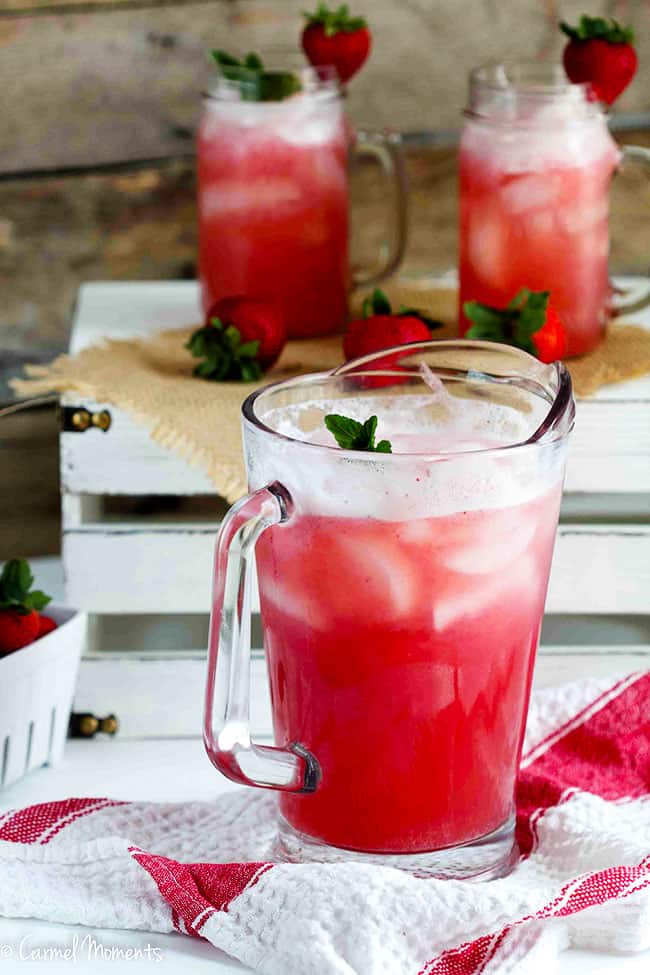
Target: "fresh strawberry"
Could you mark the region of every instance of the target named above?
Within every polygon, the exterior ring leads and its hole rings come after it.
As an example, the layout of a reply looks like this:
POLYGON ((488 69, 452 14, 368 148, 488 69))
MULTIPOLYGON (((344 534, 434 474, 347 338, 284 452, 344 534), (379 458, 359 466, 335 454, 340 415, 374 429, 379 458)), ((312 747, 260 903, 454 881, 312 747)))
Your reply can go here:
POLYGON ((432 329, 441 325, 414 309, 401 308, 399 312, 393 313, 389 301, 378 288, 362 302, 363 317, 351 322, 344 337, 344 353, 347 360, 362 357, 392 347, 430 339, 432 329))
POLYGON ((474 301, 466 302, 463 306, 464 315, 474 323, 464 335, 469 338, 500 342, 516 346, 534 355, 543 362, 549 363, 561 358, 567 353, 567 337, 562 323, 553 307, 549 305, 549 291, 533 292, 525 288, 519 291, 506 308, 493 307, 474 301))
POLYGON ((563 52, 564 67, 570 80, 576 83, 589 83, 593 98, 610 106, 632 80, 637 68, 637 55, 632 43, 634 39, 632 28, 622 26, 615 21, 596 17, 582 16, 577 27, 572 27, 564 22, 560 22, 560 28, 570 38, 563 52))
POLYGON ((39 637, 39 612, 51 599, 42 592, 31 589, 34 579, 28 564, 24 559, 14 559, 6 562, 0 577, 0 656, 25 646, 39 637))
POLYGON ((39 614, 33 610, 27 613, 22 613, 17 610, 0 610, 0 656, 4 655, 32 643, 38 638, 39 624, 39 614))
POLYGON ((39 639, 57 628, 57 623, 50 617, 39 613, 39 625, 37 637, 39 639))
POLYGON ((346 3, 335 10, 329 10, 326 4, 320 3, 314 14, 305 13, 306 23, 301 39, 303 49, 310 63, 315 66, 334 66, 342 83, 347 82, 360 68, 367 59, 371 46, 371 36, 364 17, 351 17, 346 3))
POLYGON ((286 342, 287 334, 283 315, 275 304, 263 299, 244 296, 232 296, 214 302, 206 317, 206 324, 194 332, 186 346, 194 357, 204 359, 195 367, 194 374, 203 378, 218 381, 255 381, 276 362, 286 342))
POLYGON ((546 318, 542 327, 532 334, 532 341, 535 348, 535 356, 543 362, 550 363, 561 359, 567 354, 567 336, 563 325, 557 313, 553 307, 548 304, 546 312, 546 318))

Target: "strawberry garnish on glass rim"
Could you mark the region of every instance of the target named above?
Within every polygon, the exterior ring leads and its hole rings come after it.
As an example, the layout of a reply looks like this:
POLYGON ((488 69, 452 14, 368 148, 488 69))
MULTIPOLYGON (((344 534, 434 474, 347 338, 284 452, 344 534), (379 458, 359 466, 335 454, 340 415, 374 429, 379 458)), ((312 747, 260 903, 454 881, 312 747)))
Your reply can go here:
POLYGON ((631 27, 620 25, 617 21, 583 15, 578 25, 573 27, 563 21, 559 23, 560 29, 570 38, 563 52, 564 68, 570 80, 575 83, 588 83, 592 99, 611 105, 632 80, 637 68, 637 55, 633 45, 634 35, 631 27))
POLYGON ((333 65, 341 82, 345 83, 356 73, 367 59, 371 46, 371 37, 365 18, 358 16, 352 16, 346 3, 331 11, 325 3, 320 3, 315 13, 304 13, 306 23, 301 36, 302 47, 310 63, 317 67, 333 65))
POLYGON ((466 302, 463 306, 464 315, 474 323, 465 334, 466 338, 505 343, 521 348, 547 364, 563 357, 567 350, 567 337, 561 321, 549 301, 550 292, 546 291, 535 292, 523 287, 505 308, 494 307, 475 301, 466 302))

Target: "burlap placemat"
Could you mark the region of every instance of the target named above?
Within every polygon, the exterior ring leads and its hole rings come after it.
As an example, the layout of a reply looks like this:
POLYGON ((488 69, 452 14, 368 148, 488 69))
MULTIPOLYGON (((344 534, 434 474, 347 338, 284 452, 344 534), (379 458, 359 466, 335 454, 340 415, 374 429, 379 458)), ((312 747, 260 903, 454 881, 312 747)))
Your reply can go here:
MULTIPOLYGON (((143 339, 106 341, 72 356, 62 355, 46 366, 26 366, 27 379, 12 380, 12 386, 19 395, 37 395, 50 392, 71 393, 122 409, 147 429, 154 440, 207 472, 219 494, 232 503, 247 492, 241 445, 240 412, 242 402, 252 390, 268 382, 304 373, 330 369, 342 361, 341 335, 288 343, 278 363, 259 384, 212 383, 192 377, 194 361, 184 346, 194 326, 185 329, 161 331, 143 339)), ((578 396, 590 394, 601 385, 650 372, 650 331, 629 324, 611 326, 605 340, 594 353, 569 363, 578 396)), ((456 334, 456 290, 415 283, 388 283, 384 289, 394 303, 418 307, 446 324, 434 334, 437 339, 450 338, 456 334)))

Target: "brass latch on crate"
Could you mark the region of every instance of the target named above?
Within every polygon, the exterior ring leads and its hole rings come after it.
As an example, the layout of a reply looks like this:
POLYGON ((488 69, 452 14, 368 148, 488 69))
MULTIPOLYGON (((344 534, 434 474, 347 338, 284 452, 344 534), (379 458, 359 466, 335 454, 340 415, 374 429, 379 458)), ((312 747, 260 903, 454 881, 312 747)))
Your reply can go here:
POLYGON ((99 718, 91 713, 84 713, 72 712, 70 716, 69 728, 68 730, 70 738, 91 738, 98 732, 113 735, 117 732, 119 727, 117 718, 114 714, 110 714, 103 718, 99 718))
POLYGON ((91 412, 84 407, 70 406, 65 406, 61 408, 61 424, 63 432, 77 432, 81 433, 86 431, 93 427, 107 433, 111 425, 112 419, 108 410, 103 410, 95 412, 91 412))

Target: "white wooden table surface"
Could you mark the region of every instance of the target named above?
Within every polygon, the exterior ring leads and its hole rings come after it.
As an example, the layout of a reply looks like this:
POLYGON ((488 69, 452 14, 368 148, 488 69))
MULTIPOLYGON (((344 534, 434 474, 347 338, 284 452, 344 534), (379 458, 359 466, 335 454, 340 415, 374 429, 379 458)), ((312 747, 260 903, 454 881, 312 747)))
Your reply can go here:
MULTIPOLYGON (((121 799, 157 801, 208 800, 226 791, 241 788, 220 777, 209 763, 199 739, 116 740, 69 741, 64 764, 58 768, 38 770, 0 795, 0 809, 21 807, 32 803, 75 795, 108 796, 121 799)), ((149 971, 187 975, 206 971, 209 964, 214 975, 239 975, 251 971, 219 952, 206 942, 175 934, 166 935, 81 928, 24 920, 0 919, 0 972, 4 975, 20 975, 28 964, 17 957, 3 959, 3 945, 9 945, 18 956, 22 939, 27 938, 26 945, 70 947, 75 934, 82 938, 89 933, 108 950, 112 946, 145 948, 147 944, 158 948, 162 955, 160 962, 122 962, 120 970, 142 975, 149 971)), ((627 956, 569 950, 562 954, 557 972, 544 971, 540 975, 646 975, 650 970, 650 952, 627 956)), ((49 963, 40 969, 50 975, 63 975, 72 971, 99 973, 117 971, 115 963, 86 961, 82 953, 73 970, 70 962, 49 963)))
MULTIPOLYGON (((58 768, 44 768, 31 773, 19 782, 0 793, 0 811, 72 796, 109 796, 116 799, 158 801, 207 800, 239 788, 218 774, 209 763, 199 737, 121 738, 68 741, 63 763, 58 768)), ((17 975, 42 963, 21 960, 20 956, 37 947, 73 948, 75 935, 80 945, 89 933, 107 952, 113 947, 149 949, 157 960, 122 963, 133 975, 144 975, 153 966, 161 973, 192 975, 209 970, 216 975, 242 975, 249 970, 205 942, 175 934, 162 935, 136 931, 118 931, 50 924, 29 919, 0 919, 0 975, 17 975)), ((650 971, 650 952, 625 956, 574 950, 563 952, 555 972, 546 971, 538 975, 647 975, 650 971)), ((60 600, 63 590, 63 576, 59 559, 32 560, 37 585, 60 600)), ((116 971, 115 962, 88 960, 86 948, 79 947, 74 970, 97 975, 116 971)), ((72 961, 51 961, 41 968, 51 975, 70 973, 72 961)), ((201 696, 196 699, 197 727, 200 721, 201 696)))

